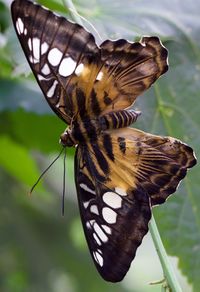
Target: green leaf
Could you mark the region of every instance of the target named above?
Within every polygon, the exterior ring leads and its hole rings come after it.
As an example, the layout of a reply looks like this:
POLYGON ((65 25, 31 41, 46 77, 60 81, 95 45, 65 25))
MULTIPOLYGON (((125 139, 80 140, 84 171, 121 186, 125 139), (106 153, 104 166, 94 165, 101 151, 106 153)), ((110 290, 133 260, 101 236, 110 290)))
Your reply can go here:
POLYGON ((0 89, 1 87, 0 96, 0 111, 11 110, 11 111, 16 110, 20 108, 24 108, 28 112, 34 112, 39 114, 44 113, 52 113, 43 96, 43 95, 37 86, 35 81, 27 80, 24 76, 23 80, 12 79, 4 78, 0 79, 0 89))
POLYGON ((40 4, 45 6, 54 11, 56 11, 65 15, 66 18, 67 14, 66 16, 67 13, 67 10, 63 5, 61 2, 63 1, 55 0, 41 0, 37 2, 41 3, 40 4))
POLYGON ((0 32, 6 31, 5 30, 7 27, 9 23, 8 19, 9 17, 8 10, 7 12, 5 4, 2 3, 2 1, 0 1, 0 32))
POLYGON ((5 123, 0 125, 0 133, 3 134, 3 133, 8 135, 18 143, 24 146, 28 149, 36 149, 40 150, 44 152, 55 152, 60 151, 61 147, 59 144, 59 139, 60 135, 64 130, 66 126, 64 123, 55 116, 51 115, 38 115, 34 113, 29 113, 19 110, 15 112, 3 112, 0 116, 1 120, 5 123))
POLYGON ((27 149, 22 147, 21 145, 16 143, 10 139, 6 136, 1 135, 0 138, 0 164, 7 172, 11 174, 17 179, 25 184, 29 186, 32 186, 33 182, 38 178, 38 170, 35 163, 34 162, 27 150, 27 149))

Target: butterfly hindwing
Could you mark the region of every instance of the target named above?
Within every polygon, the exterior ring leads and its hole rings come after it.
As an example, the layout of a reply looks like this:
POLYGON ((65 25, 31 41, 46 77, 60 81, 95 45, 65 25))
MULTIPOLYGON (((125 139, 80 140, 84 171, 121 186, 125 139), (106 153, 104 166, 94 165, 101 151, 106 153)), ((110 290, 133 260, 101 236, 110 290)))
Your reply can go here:
POLYGON ((137 248, 141 243, 142 239, 148 230, 148 225, 151 215, 149 199, 148 195, 139 189, 134 189, 130 188, 126 193, 124 189, 118 187, 121 181, 111 182, 112 186, 108 188, 106 184, 106 179, 102 178, 99 182, 101 175, 95 177, 90 167, 92 162, 88 150, 78 147, 75 160, 75 177, 82 223, 92 258, 99 272, 104 279, 108 281, 115 282, 121 281, 129 269, 131 262, 135 255, 137 248))
POLYGON ((89 144, 83 147, 78 146, 75 161, 75 178, 81 216, 84 229, 90 251, 97 268, 104 279, 114 282, 120 281, 124 276, 129 268, 130 264, 134 257, 137 249, 148 230, 148 225, 151 215, 151 206, 163 203, 170 194, 174 193, 179 183, 185 176, 188 169, 195 165, 196 161, 194 157, 192 149, 178 140, 170 137, 162 137, 149 134, 135 129, 128 128, 112 131, 106 131, 98 140, 95 144, 89 144))
POLYGON ((186 144, 177 139, 170 137, 163 137, 154 135, 132 128, 126 128, 113 131, 107 131, 107 134, 111 136, 112 138, 113 151, 115 152, 115 162, 113 166, 113 170, 124 170, 123 176, 132 185, 141 186, 148 194, 151 200, 151 205, 154 205, 164 203, 168 196, 175 192, 181 180, 185 177, 187 170, 196 164, 196 159, 194 155, 193 149, 186 144))

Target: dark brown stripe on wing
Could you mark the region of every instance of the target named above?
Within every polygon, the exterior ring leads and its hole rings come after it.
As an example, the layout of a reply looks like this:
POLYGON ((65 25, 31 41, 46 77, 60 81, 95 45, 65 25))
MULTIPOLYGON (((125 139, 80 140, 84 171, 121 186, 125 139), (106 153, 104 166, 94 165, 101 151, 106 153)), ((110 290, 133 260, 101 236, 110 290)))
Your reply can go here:
POLYGON ((74 84, 69 84, 67 90, 67 97, 65 91, 62 91, 62 95, 60 96, 59 105, 60 103, 59 108, 62 107, 60 108, 64 107, 65 111, 65 112, 69 112, 71 117, 73 117, 73 115, 76 111, 77 109, 75 108, 74 101, 74 94, 76 85, 74 84))
POLYGON ((101 175, 98 171, 94 161, 92 157, 94 156, 94 153, 89 151, 89 149, 87 148, 84 155, 86 164, 86 166, 91 175, 91 177, 96 178, 94 179, 98 182, 105 182, 106 178, 105 176, 101 175))
POLYGON ((91 143, 97 140, 97 131, 94 125, 94 123, 93 125, 89 117, 90 116, 86 116, 84 120, 83 121, 84 128, 88 138, 91 143))
POLYGON ((93 112, 95 116, 99 116, 100 112, 101 114, 101 109, 97 98, 96 91, 95 93, 94 89, 92 89, 91 96, 91 104, 92 112, 93 112))
POLYGON ((114 161, 114 157, 113 150, 112 142, 111 138, 109 134, 105 134, 103 137, 103 145, 105 149, 106 153, 111 160, 114 161))
POLYGON ((86 140, 84 136, 80 127, 80 124, 76 121, 74 121, 73 125, 74 127, 73 132, 73 136, 75 140, 81 142, 81 143, 85 143, 86 141, 86 140))
POLYGON ((107 175, 109 172, 109 166, 107 161, 100 149, 98 145, 96 143, 92 143, 92 145, 91 143, 92 149, 94 153, 94 155, 97 161, 99 166, 104 174, 107 175))
POLYGON ((77 105, 79 114, 82 119, 86 113, 85 103, 86 99, 84 92, 79 88, 76 89, 76 93, 77 105))

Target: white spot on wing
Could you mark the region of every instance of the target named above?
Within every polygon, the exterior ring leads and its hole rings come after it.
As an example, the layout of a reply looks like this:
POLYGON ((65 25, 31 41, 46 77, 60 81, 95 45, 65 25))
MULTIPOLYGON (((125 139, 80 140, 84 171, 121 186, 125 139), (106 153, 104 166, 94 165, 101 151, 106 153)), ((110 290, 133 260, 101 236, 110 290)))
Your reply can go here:
POLYGON ((48 78, 45 77, 39 74, 38 73, 37 77, 39 81, 44 81, 42 80, 48 81, 52 79, 52 77, 48 78))
POLYGON ((95 220, 91 220, 86 222, 86 227, 89 229, 91 229, 93 226, 95 222, 95 220))
POLYGON ((104 207, 102 211, 102 213, 104 220, 108 223, 112 224, 116 223, 117 213, 108 207, 104 207))
POLYGON ((101 246, 102 243, 101 242, 98 237, 94 232, 93 235, 93 236, 98 245, 101 246))
POLYGON ((64 58, 61 63, 59 67, 59 74, 63 76, 64 77, 66 77, 72 74, 74 71, 76 67, 76 63, 72 58, 68 57, 66 58, 64 58))
POLYGON ((39 63, 39 59, 36 58, 31 55, 29 57, 30 62, 34 64, 39 63))
POLYGON ((95 252, 96 258, 95 259, 100 266, 102 267, 103 265, 103 259, 102 255, 98 252, 95 252))
POLYGON ((47 51, 49 47, 49 45, 45 42, 43 42, 41 46, 41 53, 42 55, 47 52, 47 51))
POLYGON ((81 182, 80 187, 86 191, 91 193, 95 195, 96 194, 95 191, 94 191, 87 186, 86 184, 82 183, 81 182))
POLYGON ((51 98, 54 94, 56 87, 58 83, 58 82, 56 79, 53 84, 50 88, 47 93, 47 97, 51 98))
POLYGON ((42 75, 38 74, 37 77, 39 81, 46 80, 42 75))
POLYGON ((105 193, 104 193, 103 197, 103 201, 108 205, 113 208, 117 208, 116 209, 121 207, 122 205, 122 198, 120 196, 113 192, 107 192, 105 193))
POLYGON ((126 191, 121 188, 117 187, 115 188, 115 192, 119 194, 121 196, 127 196, 127 195, 126 191))
POLYGON ((40 56, 40 40, 37 38, 33 38, 32 43, 33 54, 35 61, 35 62, 39 62, 40 56))
POLYGON ((18 20, 16 22, 16 28, 19 35, 21 32, 19 27, 18 20))
POLYGON ((38 60, 37 60, 31 56, 30 55, 29 59, 31 63, 34 63, 32 64, 38 63, 38 60))
POLYGON ((55 48, 54 48, 50 50, 48 54, 48 60, 52 66, 57 66, 60 62, 63 55, 61 51, 59 49, 55 48))
POLYGON ((103 73, 104 72, 100 71, 97 76, 96 79, 96 80, 100 81, 103 77, 103 73))
POLYGON ((96 252, 93 252, 93 255, 96 262, 98 263, 97 257, 96 256, 96 252))
POLYGON ((48 65, 46 64, 45 64, 42 69, 41 72, 45 75, 46 75, 50 74, 50 69, 48 65))
POLYGON ((31 38, 29 38, 28 41, 28 46, 30 51, 32 51, 32 45, 31 38))
POLYGON ((93 227, 93 225, 95 222, 95 220, 90 220, 89 222, 93 227))
POLYGON ((23 23, 21 18, 18 18, 16 22, 16 26, 18 33, 18 34, 22 34, 24 31, 24 23, 23 23))
POLYGON ((85 209, 87 208, 90 202, 90 199, 89 201, 83 202, 83 205, 85 209))
POLYGON ((24 35, 27 35, 27 29, 25 27, 24 31, 24 35))
POLYGON ((109 226, 105 225, 101 225, 102 229, 103 228, 107 234, 111 234, 111 228, 109 226))
POLYGON ((101 254, 100 253, 96 251, 97 252, 93 252, 93 255, 96 262, 102 267, 103 265, 103 258, 101 254))
POLYGON ((99 215, 99 213, 98 209, 96 205, 91 205, 90 210, 91 212, 97 215, 99 215))
POLYGON ((38 73, 37 77, 39 81, 45 80, 49 80, 47 79, 41 75, 39 74, 38 73))
POLYGON ((80 76, 82 72, 84 69, 84 65, 82 63, 78 65, 75 71, 75 74, 78 76, 80 76))
POLYGON ((99 238, 104 242, 107 242, 108 241, 108 237, 107 236, 96 222, 95 221, 93 228, 94 226, 94 229, 99 238))

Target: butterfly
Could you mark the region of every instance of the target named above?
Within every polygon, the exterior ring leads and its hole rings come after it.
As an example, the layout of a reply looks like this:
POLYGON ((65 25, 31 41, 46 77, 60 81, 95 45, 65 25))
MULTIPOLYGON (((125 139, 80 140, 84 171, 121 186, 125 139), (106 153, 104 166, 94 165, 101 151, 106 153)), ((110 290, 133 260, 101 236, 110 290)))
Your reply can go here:
POLYGON ((114 41, 106 40, 98 47, 92 34, 87 31, 81 26, 55 14, 44 7, 26 0, 14 0, 11 7, 13 23, 18 37, 29 64, 48 103, 52 109, 68 126, 60 138, 61 144, 66 147, 76 146, 75 163, 75 180, 82 223, 89 249, 95 265, 100 274, 105 280, 113 282, 121 281, 125 276, 136 253, 137 249, 148 230, 148 224, 151 218, 151 210, 153 206, 164 203, 168 196, 175 192, 180 181, 185 177, 187 170, 196 164, 196 159, 191 147, 172 137, 163 137, 147 133, 129 126, 136 121, 140 113, 131 108, 137 97, 152 85, 168 69, 167 50, 162 44, 158 37, 144 37, 138 42, 131 42, 121 39, 114 41))

